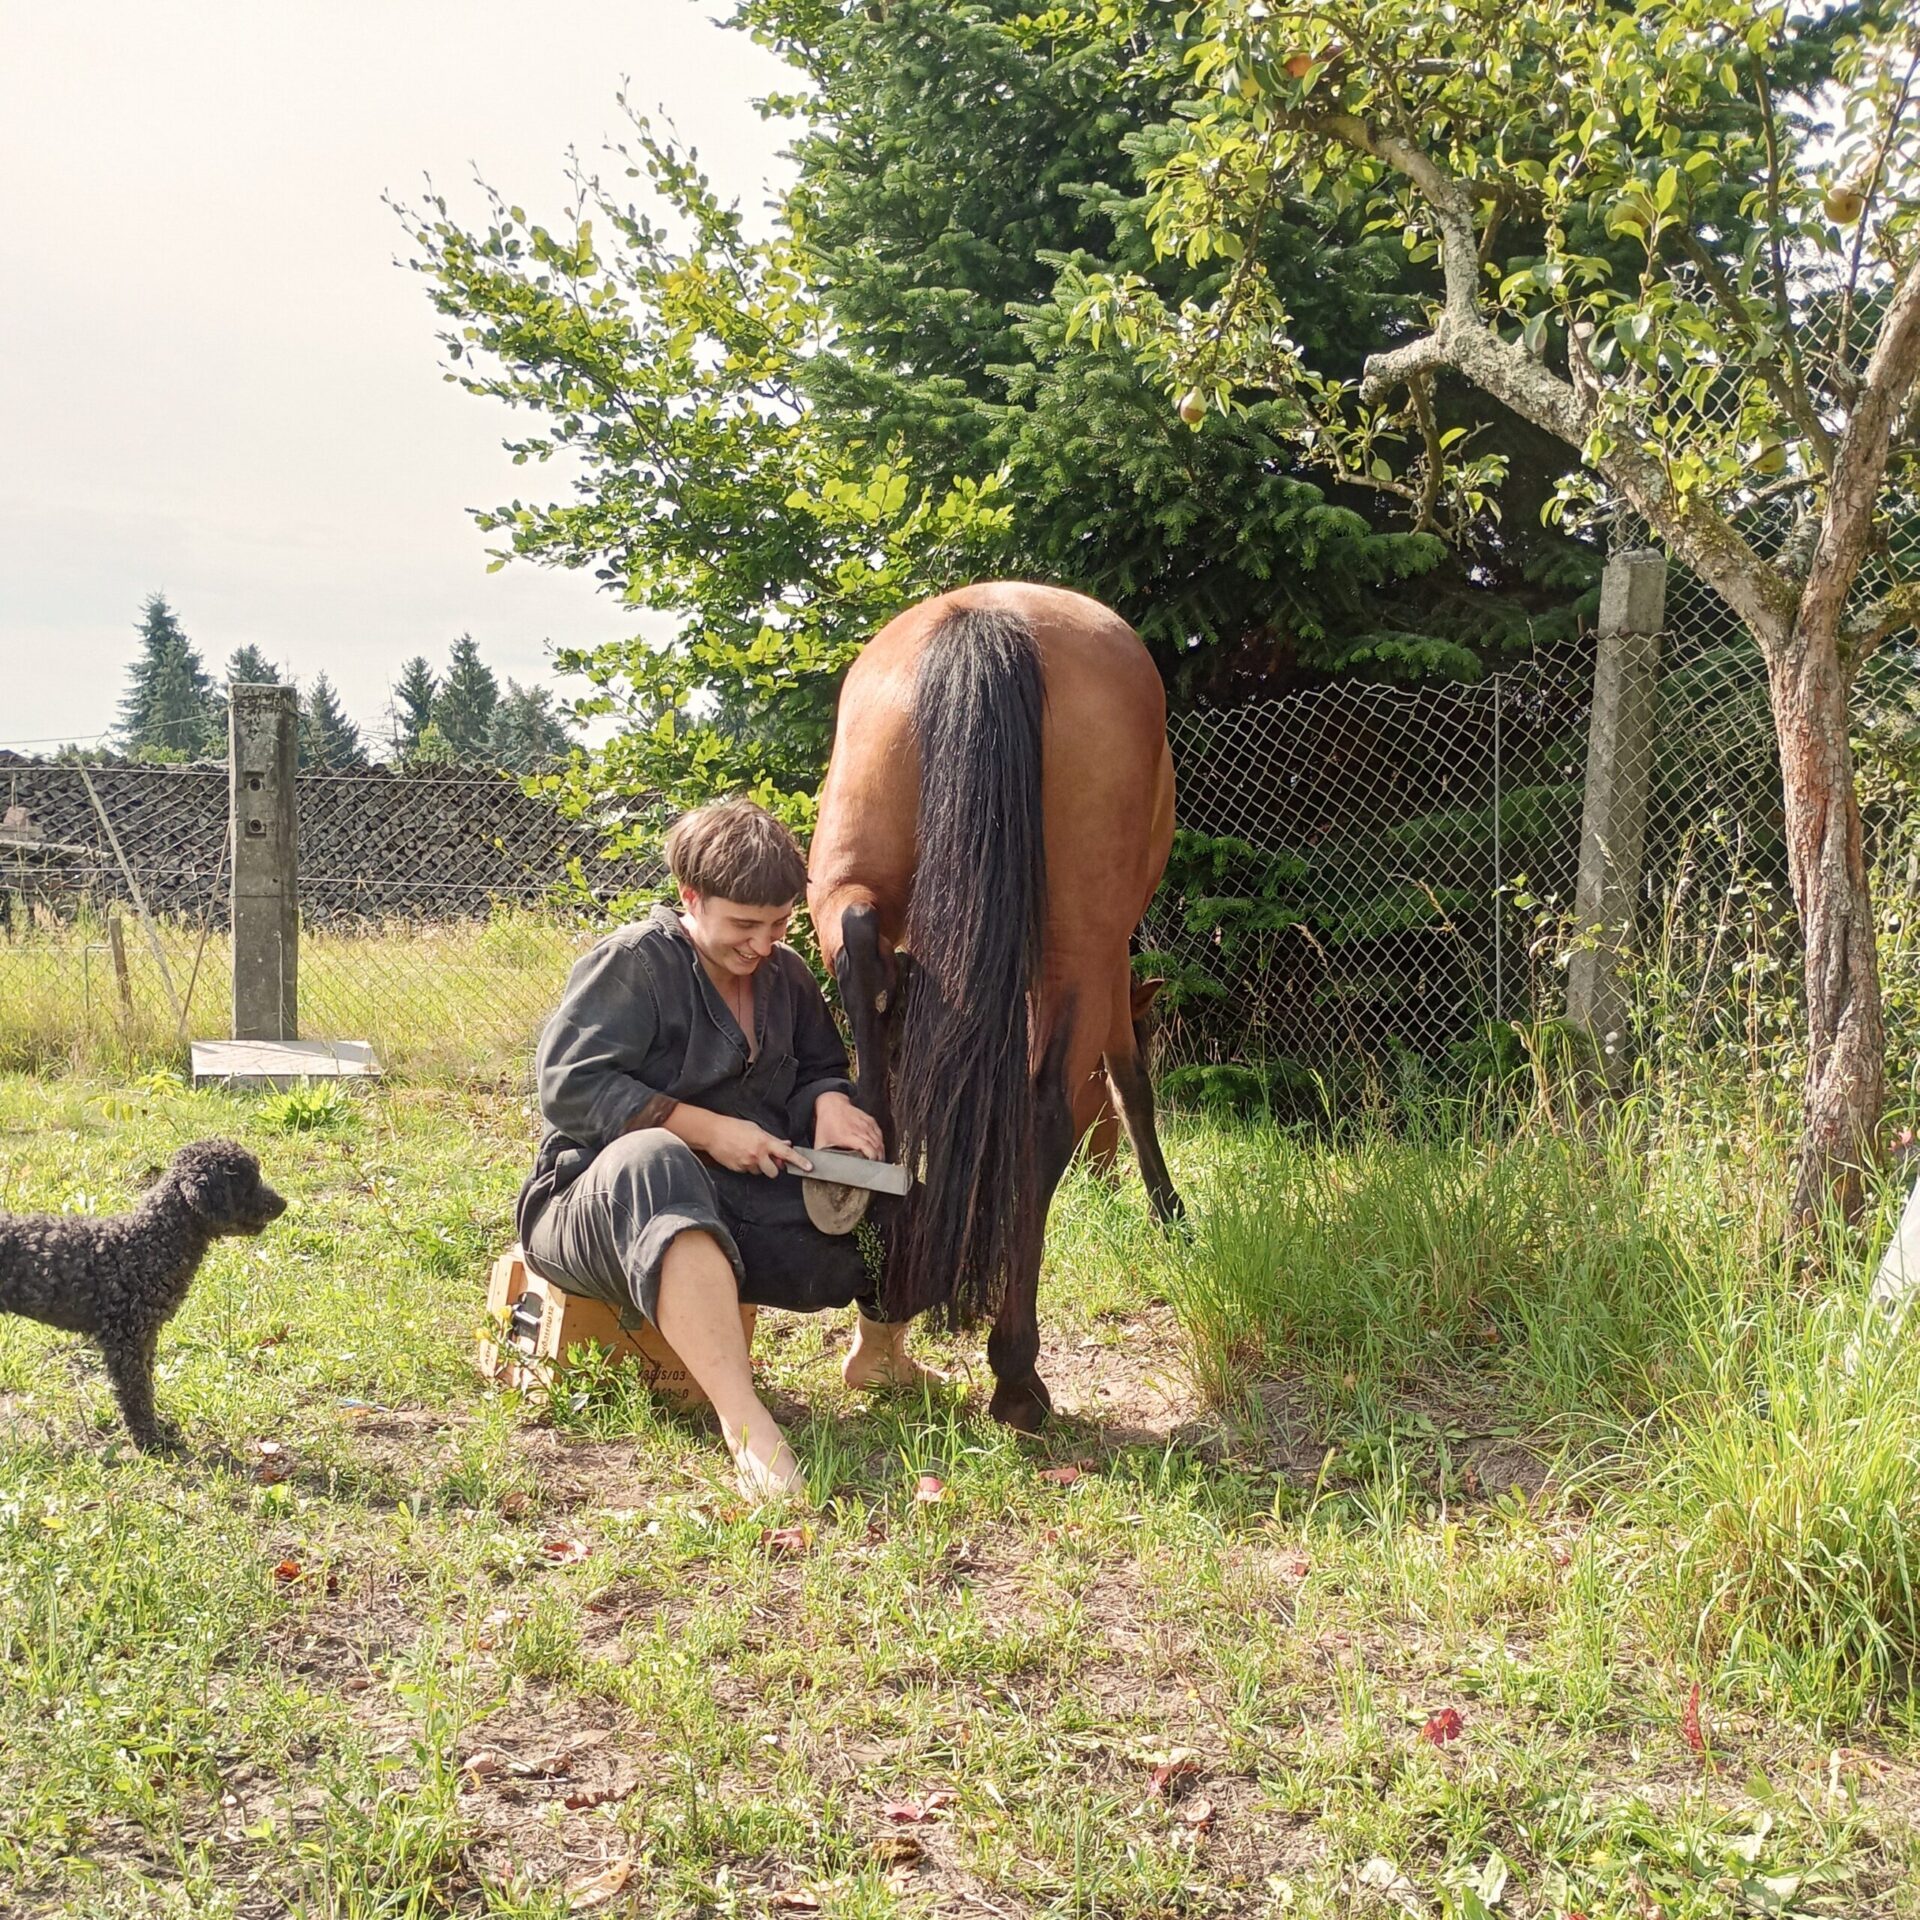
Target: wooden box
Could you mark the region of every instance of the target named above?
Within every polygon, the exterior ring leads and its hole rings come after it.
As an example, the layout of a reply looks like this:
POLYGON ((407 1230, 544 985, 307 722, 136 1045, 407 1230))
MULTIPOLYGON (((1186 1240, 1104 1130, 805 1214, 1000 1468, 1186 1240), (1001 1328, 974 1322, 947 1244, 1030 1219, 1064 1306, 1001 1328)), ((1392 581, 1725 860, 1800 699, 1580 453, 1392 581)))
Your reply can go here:
MULTIPOLYGON (((574 1350, 590 1344, 605 1350, 617 1361, 637 1365, 648 1388, 677 1407, 694 1408, 708 1404, 706 1395, 656 1329, 633 1314, 627 1326, 612 1305, 568 1292, 527 1267, 522 1249, 516 1245, 495 1261, 489 1286, 486 1325, 480 1336, 478 1358, 481 1372, 497 1385, 522 1389, 543 1388, 568 1366, 574 1350)), ((745 1305, 740 1308, 743 1329, 750 1349, 757 1310, 745 1305)))

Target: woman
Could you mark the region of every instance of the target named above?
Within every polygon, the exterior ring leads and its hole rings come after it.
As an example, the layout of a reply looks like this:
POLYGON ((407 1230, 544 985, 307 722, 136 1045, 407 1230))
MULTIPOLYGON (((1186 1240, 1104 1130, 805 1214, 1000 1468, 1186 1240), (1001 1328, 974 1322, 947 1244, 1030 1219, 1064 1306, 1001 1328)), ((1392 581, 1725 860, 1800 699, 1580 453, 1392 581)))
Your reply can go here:
POLYGON ((855 1237, 823 1234, 809 1220, 797 1178, 810 1165, 795 1139, 878 1157, 885 1151, 878 1124, 853 1102, 846 1053, 812 973, 782 938, 805 885, 805 861, 790 832, 750 800, 717 801, 681 818, 668 835, 665 852, 681 901, 605 938, 578 962, 537 1050, 537 1090, 546 1131, 516 1214, 529 1265, 561 1286, 639 1313, 654 1324, 713 1403, 742 1488, 752 1497, 805 1494, 803 1475, 789 1445, 754 1390, 740 1303, 808 1311, 860 1302, 860 1320, 843 1375, 851 1386, 907 1385, 924 1376, 905 1353, 905 1325, 882 1323, 855 1237))

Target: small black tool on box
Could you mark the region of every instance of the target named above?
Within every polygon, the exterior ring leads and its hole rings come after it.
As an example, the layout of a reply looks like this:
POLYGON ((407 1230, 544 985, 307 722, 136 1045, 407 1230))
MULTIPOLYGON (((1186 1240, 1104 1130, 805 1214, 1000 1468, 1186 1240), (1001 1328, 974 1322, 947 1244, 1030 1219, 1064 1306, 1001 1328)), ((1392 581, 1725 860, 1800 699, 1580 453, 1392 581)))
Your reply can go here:
POLYGON ((803 1183, 803 1197, 809 1218, 820 1231, 836 1235, 850 1233, 864 1217, 876 1192, 903 1197, 913 1185, 909 1170, 895 1164, 833 1149, 803 1148, 812 1170, 805 1175, 790 1169, 803 1183))

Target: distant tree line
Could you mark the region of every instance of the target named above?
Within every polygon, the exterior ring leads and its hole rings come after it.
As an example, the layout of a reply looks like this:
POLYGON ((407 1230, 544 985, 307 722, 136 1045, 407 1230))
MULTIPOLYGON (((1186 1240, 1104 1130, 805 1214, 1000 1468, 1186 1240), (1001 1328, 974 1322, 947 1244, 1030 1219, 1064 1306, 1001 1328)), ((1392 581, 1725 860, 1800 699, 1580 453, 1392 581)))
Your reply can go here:
MULTIPOLYGON (((437 676, 423 654, 406 660, 392 689, 386 738, 369 741, 348 715, 324 670, 299 689, 299 765, 308 770, 345 771, 369 765, 376 755, 413 770, 480 764, 524 772, 565 757, 575 740, 550 690, 507 680, 504 691, 469 634, 454 640, 444 671, 437 676)), ((145 602, 114 743, 133 758, 173 762, 225 756, 228 728, 228 687, 234 684, 299 684, 251 643, 234 650, 218 679, 209 671, 164 595, 156 593, 145 602)))

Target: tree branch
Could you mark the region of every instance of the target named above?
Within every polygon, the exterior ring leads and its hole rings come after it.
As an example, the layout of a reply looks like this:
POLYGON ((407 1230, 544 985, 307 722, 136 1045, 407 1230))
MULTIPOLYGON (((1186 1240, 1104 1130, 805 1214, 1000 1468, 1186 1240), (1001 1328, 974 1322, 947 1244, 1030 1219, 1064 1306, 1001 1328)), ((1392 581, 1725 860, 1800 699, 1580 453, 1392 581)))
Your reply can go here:
POLYGON ((1432 404, 1430 376, 1423 374, 1409 382, 1409 392, 1424 444, 1424 462, 1417 523, 1417 531, 1431 531, 1434 527, 1441 486, 1444 458, 1439 441, 1439 429, 1432 404))
POLYGON ((1883 639, 1907 626, 1920 626, 1920 581, 1909 581, 1895 587, 1876 601, 1849 617, 1841 628, 1841 642, 1855 661, 1865 657, 1883 639))
MULTIPOLYGON (((1833 436, 1821 422, 1803 385, 1788 375, 1774 359, 1757 358, 1757 368, 1774 397, 1812 445, 1823 472, 1831 472, 1834 448, 1833 436)), ((1758 346, 1752 322, 1720 267, 1690 228, 1681 228, 1681 238, 1686 254, 1724 311, 1750 344, 1758 346)))
MULTIPOLYGON (((1386 386, 1443 366, 1453 367, 1485 392, 1582 454, 1599 416, 1597 386, 1583 391, 1494 330, 1481 311, 1479 250, 1471 185, 1450 174, 1418 147, 1346 113, 1313 114, 1294 109, 1280 116, 1289 127, 1364 151, 1403 176, 1428 206, 1440 231, 1445 297, 1430 334, 1368 358, 1362 373, 1361 397, 1370 398, 1386 386)), ((1623 431, 1596 463, 1601 473, 1748 625, 1765 650, 1783 645, 1792 628, 1795 594, 1726 518, 1698 499, 1677 500, 1661 466, 1623 431)))
POLYGON ((1915 257, 1897 284, 1880 329, 1857 402, 1837 450, 1819 532, 1796 617, 1796 627, 1803 631, 1840 630, 1845 606, 1871 539, 1874 509, 1890 452, 1893 424, 1920 369, 1920 256, 1915 257))
MULTIPOLYGON (((1780 238, 1783 224, 1780 192, 1781 168, 1773 101, 1763 61, 1754 61, 1753 69, 1767 154, 1765 184, 1768 212, 1768 244, 1774 300, 1795 389, 1803 401, 1807 394, 1805 373, 1796 341, 1797 332, 1780 238)), ((1802 417, 1799 407, 1788 406, 1797 421, 1802 417)))

